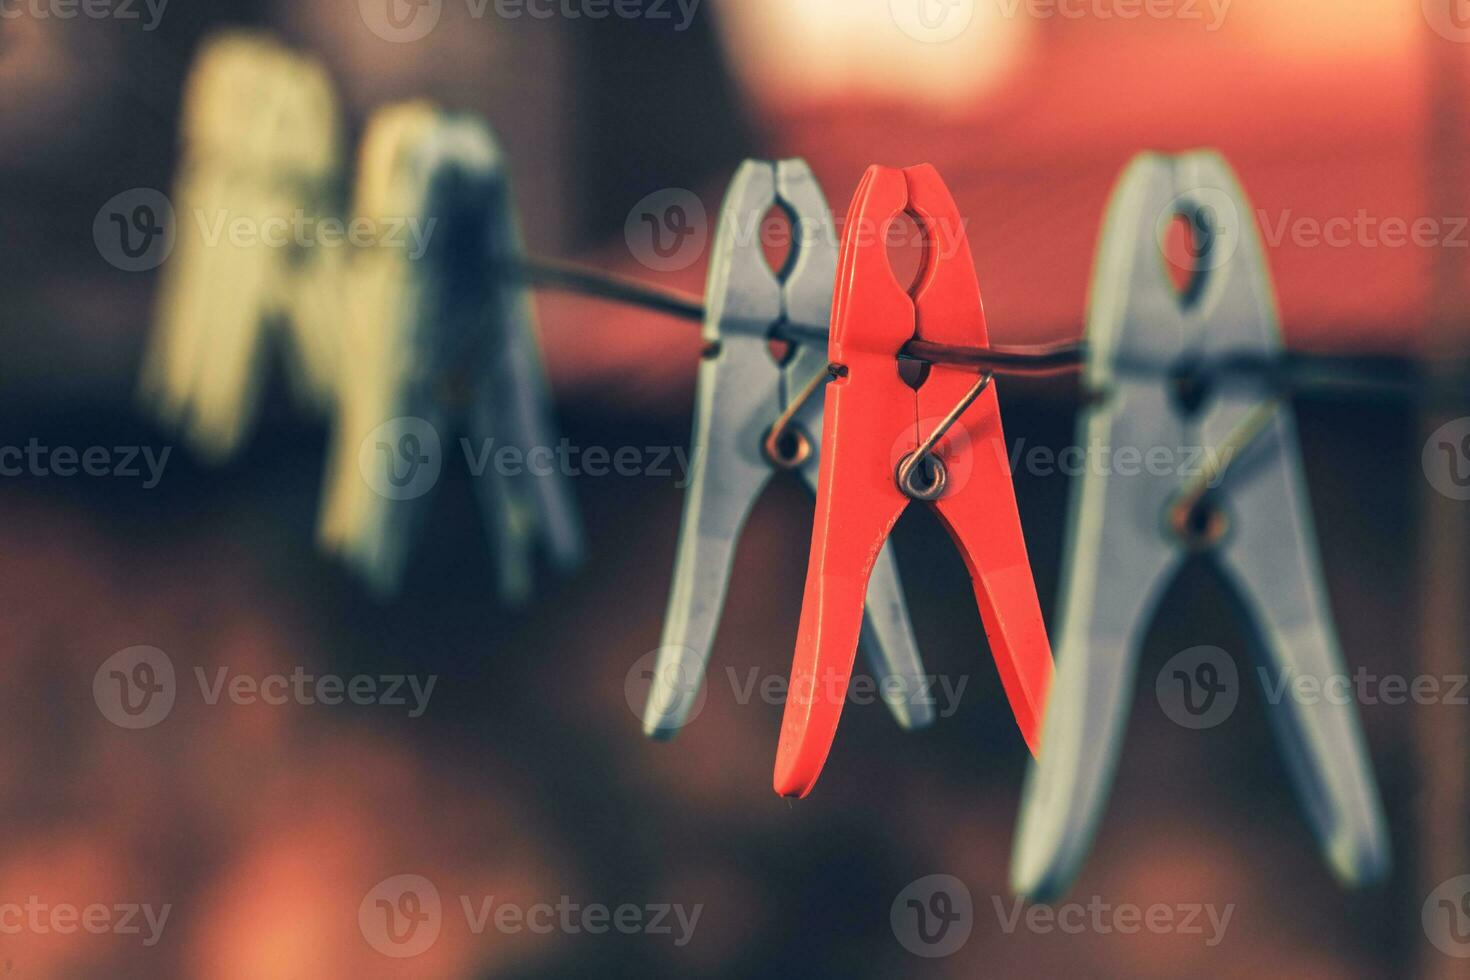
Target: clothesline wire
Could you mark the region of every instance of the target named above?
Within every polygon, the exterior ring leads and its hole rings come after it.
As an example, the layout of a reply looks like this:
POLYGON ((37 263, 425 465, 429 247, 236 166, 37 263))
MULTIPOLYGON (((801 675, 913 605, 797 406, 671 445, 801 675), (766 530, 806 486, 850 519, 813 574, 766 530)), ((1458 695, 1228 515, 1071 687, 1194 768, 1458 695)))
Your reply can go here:
MULTIPOLYGON (((1337 355, 1288 351, 1274 357, 1251 354, 1233 354, 1171 370, 1182 384, 1207 387, 1239 378, 1265 379, 1268 387, 1282 392, 1316 390, 1426 397, 1436 394, 1459 396, 1470 387, 1470 379, 1463 371, 1449 375, 1451 386, 1442 373, 1432 376, 1419 359, 1378 354, 1337 355)), ((525 255, 511 271, 509 278, 533 288, 562 291, 637 307, 689 321, 701 322, 706 314, 703 300, 697 296, 557 259, 525 255)), ((1081 341, 1021 346, 968 347, 933 343, 915 339, 903 345, 899 357, 1008 376, 1048 377, 1080 371, 1087 361, 1087 346, 1081 341)), ((814 338, 778 329, 772 339, 808 343, 814 338)), ((1139 365, 1140 373, 1157 372, 1158 367, 1139 365)))
POLYGON ((644 308, 685 320, 702 321, 705 314, 702 298, 682 292, 642 283, 630 278, 595 270, 560 260, 525 256, 511 274, 511 278, 531 287, 562 291, 644 308))

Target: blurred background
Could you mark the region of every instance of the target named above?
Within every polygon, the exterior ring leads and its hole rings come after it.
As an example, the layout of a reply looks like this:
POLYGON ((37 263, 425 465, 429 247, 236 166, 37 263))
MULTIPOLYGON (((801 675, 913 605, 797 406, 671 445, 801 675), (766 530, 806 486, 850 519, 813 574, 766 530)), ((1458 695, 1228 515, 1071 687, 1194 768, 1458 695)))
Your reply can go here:
MULTIPOLYGON (((590 533, 590 561, 568 579, 546 575, 526 608, 500 607, 467 475, 450 466, 401 597, 380 602, 313 547, 327 429, 275 391, 245 453, 224 467, 205 467, 138 408, 135 390, 160 274, 121 272, 93 244, 93 219, 114 194, 174 184, 182 81, 202 40, 227 25, 263 28, 328 65, 354 139, 375 107, 419 96, 485 116, 506 145, 530 249, 700 293, 706 254, 671 272, 645 267, 625 226, 647 195, 685 188, 712 214, 742 158, 806 157, 840 214, 867 165, 934 163, 959 199, 997 345, 1078 338, 1104 202, 1123 165, 1138 151, 1217 147, 1236 167, 1264 226, 1288 345, 1299 350, 1458 357, 1468 320, 1470 8, 1460 0, 1158 0, 961 0, 918 15, 905 0, 705 0, 594 20, 586 5, 545 5, 546 18, 458 0, 395 2, 398 18, 437 17, 422 37, 383 37, 383 0, 174 0, 173 4, 0 1, 0 446, 173 447, 161 480, 27 475, 0 479, 0 837, 0 902, 171 908, 158 935, 0 927, 0 975, 8 977, 1024 977, 1466 976, 1466 964, 1433 944, 1421 912, 1436 885, 1467 873, 1465 707, 1364 704, 1361 712, 1391 822, 1397 867, 1385 885, 1352 894, 1335 885, 1301 816, 1254 684, 1225 723, 1198 733, 1175 725, 1152 692, 1160 666, 1184 649, 1216 645, 1252 676, 1246 633, 1208 567, 1191 565, 1169 594, 1147 641, 1119 775, 1091 857, 1067 902, 1232 909, 1224 933, 1013 926, 1007 864, 1027 754, 1002 695, 961 560, 930 515, 911 508, 894 539, 928 669, 967 684, 949 716, 925 733, 901 734, 880 705, 850 705, 823 780, 809 800, 788 803, 769 789, 781 704, 743 703, 729 675, 783 677, 791 664, 812 504, 796 483, 779 480, 754 513, 741 546, 703 710, 670 745, 643 739, 635 694, 639 660, 657 648, 683 498, 675 476, 581 477, 573 484, 590 533), (423 715, 381 705, 209 704, 193 689, 157 727, 124 731, 98 712, 91 681, 104 659, 138 644, 165 650, 179 673, 437 676, 423 715), (459 898, 502 903, 701 908, 692 933, 618 935, 471 927, 459 898), (358 910, 379 884, 402 874, 428 878, 444 901, 439 938, 412 960, 384 957, 363 933, 358 910), (908 951, 889 913, 909 884, 934 873, 958 877, 974 898, 972 935, 953 956, 927 960, 908 951), (1358 217, 1436 222, 1431 245, 1358 232, 1334 244, 1293 230, 1358 217)), ((1432 491, 1419 459, 1436 420, 1405 401, 1310 397, 1296 403, 1331 599, 1348 663, 1379 675, 1464 675, 1464 506, 1432 491)), ((539 296, 540 327, 563 433, 578 447, 685 446, 701 339, 690 324, 582 298, 539 296)), ((1018 471, 1017 494, 1044 611, 1055 609, 1069 480, 1018 471)), ((1010 441, 1060 450, 1074 438, 1076 382, 1005 381, 999 390, 1010 441)))

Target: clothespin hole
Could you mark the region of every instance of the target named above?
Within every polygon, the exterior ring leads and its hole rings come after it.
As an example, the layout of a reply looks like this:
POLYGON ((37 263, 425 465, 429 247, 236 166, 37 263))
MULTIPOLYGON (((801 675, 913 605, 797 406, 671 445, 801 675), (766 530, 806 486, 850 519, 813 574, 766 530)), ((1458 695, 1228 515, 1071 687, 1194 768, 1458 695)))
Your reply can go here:
POLYGON ((923 386, 933 366, 928 362, 905 358, 900 358, 897 363, 898 374, 907 386, 916 391, 923 386))
POLYGON ((1229 531, 1230 523, 1228 515, 1208 495, 1195 501, 1179 500, 1170 506, 1168 514, 1168 526, 1173 535, 1191 552, 1205 552, 1218 545, 1229 531))
POLYGON ((927 244, 926 234, 921 224, 909 212, 904 212, 892 221, 884 231, 890 269, 896 282, 908 292, 913 293, 925 268, 927 244))
POLYGON ((1173 369, 1171 391, 1176 409, 1186 418, 1192 418, 1202 411, 1210 395, 1211 389, 1210 378, 1197 363, 1184 363, 1173 369))
POLYGON ((1193 307, 1203 293, 1210 265, 1210 255, 1214 240, 1214 224, 1212 212, 1207 208, 1194 208, 1175 212, 1163 239, 1164 268, 1183 308, 1193 307))
POLYGON ((778 365, 784 366, 796 352, 796 346, 791 342, 775 338, 770 338, 767 343, 767 350, 773 361, 778 365))
POLYGON ((759 226, 760 243, 765 261, 777 278, 784 281, 796 261, 799 249, 796 236, 799 231, 799 226, 793 215, 778 203, 772 205, 763 217, 759 226))

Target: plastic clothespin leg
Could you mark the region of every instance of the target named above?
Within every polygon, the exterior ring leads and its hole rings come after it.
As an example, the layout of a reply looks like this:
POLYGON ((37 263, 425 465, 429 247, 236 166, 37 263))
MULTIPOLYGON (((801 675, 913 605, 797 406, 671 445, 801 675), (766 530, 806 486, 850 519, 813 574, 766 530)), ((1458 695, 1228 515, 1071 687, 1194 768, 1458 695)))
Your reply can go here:
POLYGON ((524 250, 503 153, 488 131, 484 131, 494 157, 485 191, 485 263, 480 270, 489 291, 488 318, 481 323, 484 333, 482 380, 476 390, 468 426, 484 456, 509 445, 520 450, 526 462, 498 479, 475 481, 498 561, 502 597, 510 603, 530 598, 532 559, 538 545, 556 571, 567 572, 581 564, 585 551, 582 523, 568 479, 555 464, 558 434, 529 291, 523 284, 485 270, 511 268, 524 250))
MULTIPOLYGON (((728 587, 734 553, 745 519, 777 469, 793 469, 815 490, 820 459, 824 392, 819 386, 827 373, 826 338, 836 262, 832 217, 816 180, 803 161, 746 161, 739 170, 727 194, 709 271, 705 335, 709 350, 700 367, 692 451, 693 477, 686 496, 672 591, 644 720, 646 734, 669 739, 685 724, 702 685, 728 587), (793 250, 784 270, 774 274, 764 256, 758 229, 771 206, 781 206, 791 218, 793 250), (778 326, 813 342, 797 341, 780 366, 772 358, 767 343, 778 326), (772 440, 773 425, 795 406, 784 440, 772 440)), ((931 723, 933 707, 921 697, 923 671, 893 557, 887 548, 878 554, 868 592, 863 645, 893 715, 905 729, 931 723)))
POLYGON ((359 220, 383 219, 385 229, 409 224, 412 235, 387 236, 352 256, 347 297, 352 358, 339 392, 339 413, 321 525, 322 543, 341 554, 381 593, 396 591, 443 466, 461 454, 469 467, 492 545, 502 599, 519 602, 530 594, 536 542, 545 542, 556 564, 566 567, 580 556, 581 534, 564 476, 555 466, 554 438, 530 309, 522 288, 495 272, 518 253, 518 239, 499 147, 484 123, 415 102, 378 112, 364 137, 355 206, 359 220), (502 471, 494 455, 508 445, 521 450, 524 467, 502 471))
MULTIPOLYGON (((1028 777, 1013 856, 1012 885, 1020 894, 1044 901, 1069 886, 1090 846, 1117 763, 1143 635, 1170 580, 1192 549, 1208 552, 1247 611, 1271 682, 1309 676, 1324 681, 1344 672, 1321 570, 1295 430, 1289 408, 1283 404, 1222 474, 1222 480, 1192 524, 1170 522, 1189 475, 1149 466, 1128 473, 1089 469, 1074 487, 1061 605, 1058 671, 1037 760, 1028 777)), ((1112 200, 1099 251, 1087 332, 1089 385, 1103 400, 1085 413, 1078 436, 1086 445, 1176 452, 1188 446, 1216 456, 1246 420, 1273 397, 1264 378, 1220 380, 1194 409, 1179 400, 1173 371, 1235 355, 1278 357, 1282 350, 1269 274, 1249 204, 1224 160, 1208 152, 1175 157, 1145 155, 1128 167, 1112 200), (1170 282, 1160 252, 1167 228, 1181 216, 1198 230, 1192 281, 1182 292, 1170 282)), ((1344 882, 1366 882, 1383 875, 1389 860, 1384 819, 1355 709, 1328 697, 1302 704, 1289 695, 1268 707, 1309 820, 1334 871, 1344 882)))
POLYGON ((1034 752, 1052 669, 1050 650, 1022 534, 995 389, 970 372, 935 363, 916 392, 898 375, 898 351, 911 339, 972 346, 988 345, 988 333, 964 225, 946 186, 932 166, 906 169, 870 168, 858 190, 844 229, 835 296, 829 357, 843 375, 829 385, 815 522, 800 624, 774 776, 777 794, 804 797, 815 783, 830 751, 850 680, 866 585, 877 553, 911 499, 898 483, 898 468, 955 410, 962 409, 932 451, 945 480, 927 497, 964 558, 1000 676, 1023 737, 1034 752), (886 249, 888 227, 907 212, 924 234, 924 265, 911 294, 895 280, 886 249))

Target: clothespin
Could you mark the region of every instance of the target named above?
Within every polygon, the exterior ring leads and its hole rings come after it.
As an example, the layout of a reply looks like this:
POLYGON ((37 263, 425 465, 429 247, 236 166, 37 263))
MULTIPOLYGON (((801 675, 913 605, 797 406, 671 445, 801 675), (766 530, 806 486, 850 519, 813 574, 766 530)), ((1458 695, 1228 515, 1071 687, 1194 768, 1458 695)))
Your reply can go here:
POLYGON ((345 362, 319 536, 326 548, 341 553, 380 593, 396 590, 441 468, 463 449, 496 558, 501 595, 506 602, 524 601, 531 590, 534 551, 542 544, 556 568, 569 569, 582 558, 581 528, 567 484, 554 462, 556 441, 531 309, 525 288, 504 272, 520 255, 520 240, 501 151, 487 127, 470 117, 444 115, 424 103, 382 109, 371 121, 362 146, 355 216, 382 229, 410 230, 355 253, 347 276, 345 341, 353 356, 345 362), (509 466, 496 461, 506 447, 519 451, 509 466))
POLYGON ((206 44, 187 81, 183 114, 182 159, 174 196, 177 233, 175 249, 165 268, 157 328, 145 361, 140 393, 169 425, 180 426, 198 453, 217 460, 228 458, 239 447, 255 418, 272 346, 281 346, 297 397, 324 412, 329 405, 338 356, 332 305, 317 298, 334 290, 340 249, 302 246, 313 222, 337 209, 342 169, 338 108, 327 74, 316 61, 289 51, 263 34, 230 32, 206 44))
POLYGON ((867 581, 880 548, 911 499, 930 503, 965 559, 1003 685, 1025 740, 1034 750, 1053 665, 1020 524, 993 379, 936 363, 916 391, 898 374, 898 351, 911 339, 966 346, 988 346, 987 327, 964 225, 940 174, 928 165, 906 170, 870 167, 853 201, 844 231, 834 302, 829 358, 839 376, 829 385, 814 532, 789 693, 775 767, 774 787, 783 796, 806 796, 818 778, 834 738, 852 668, 867 581), (924 267, 910 292, 895 280, 887 254, 887 230, 906 212, 924 235, 924 267))
MULTIPOLYGON (((1139 646, 1165 588, 1190 552, 1207 552, 1248 613, 1266 664, 1282 675, 1326 679, 1344 672, 1322 575, 1293 417, 1263 378, 1221 380, 1186 399, 1174 379, 1236 354, 1274 359, 1282 354, 1272 285, 1250 206, 1225 161, 1212 152, 1174 156, 1144 155, 1128 167, 1112 200, 1098 256, 1089 319, 1087 381, 1103 400, 1085 412, 1078 434, 1087 446, 1193 448, 1218 461, 1206 496, 1197 477, 1150 468, 1128 475, 1090 467, 1074 488, 1062 603, 1059 673, 1048 707, 1039 758, 1029 775, 1012 864, 1012 886, 1021 894, 1043 900, 1060 894, 1073 879, 1089 847, 1114 773, 1133 687, 1139 646), (1194 280, 1181 292, 1168 280, 1160 249, 1164 228, 1182 216, 1196 232, 1194 280)), ((1354 707, 1327 697, 1308 705, 1289 697, 1268 707, 1313 829, 1333 870, 1346 883, 1367 883, 1386 872, 1389 851, 1381 807, 1354 707)))
MULTIPOLYGON (((774 472, 794 471, 815 491, 821 450, 824 386, 828 378, 826 341, 836 262, 836 242, 831 213, 810 168, 800 159, 775 163, 750 160, 741 166, 728 191, 710 263, 704 336, 708 346, 699 371, 692 454, 694 469, 685 503, 674 578, 655 675, 645 712, 644 729, 652 737, 671 738, 684 724, 704 677, 725 599, 735 548, 746 518, 774 472), (780 206, 791 218, 793 247, 784 269, 775 274, 765 260, 758 230, 771 207, 780 206), (781 365, 773 360, 767 344, 778 328, 798 338, 781 365)), ((874 562, 862 643, 888 707, 904 729, 931 724, 934 710, 921 697, 923 671, 893 556, 885 546, 874 562)))

